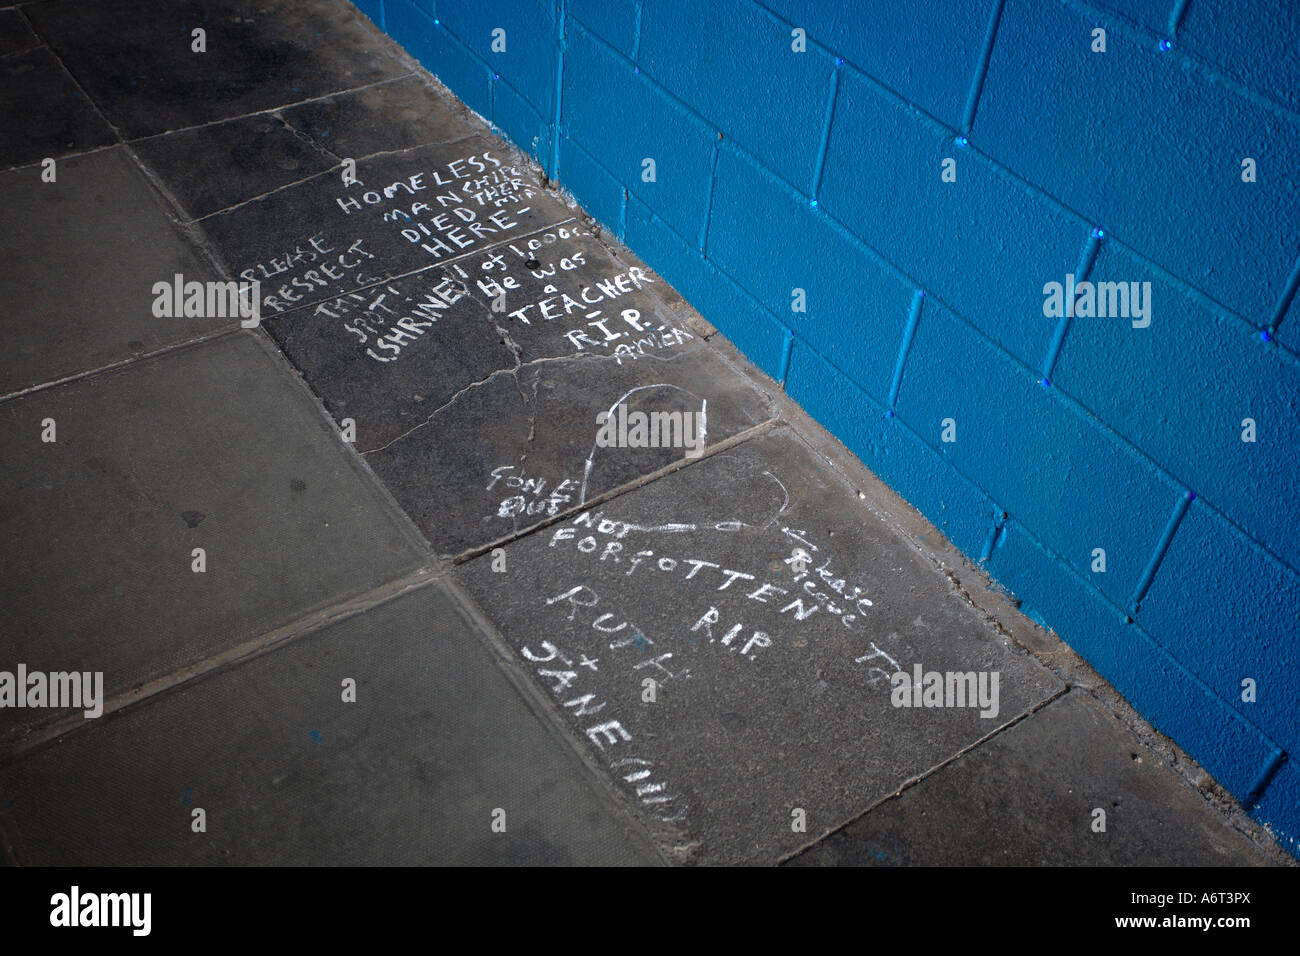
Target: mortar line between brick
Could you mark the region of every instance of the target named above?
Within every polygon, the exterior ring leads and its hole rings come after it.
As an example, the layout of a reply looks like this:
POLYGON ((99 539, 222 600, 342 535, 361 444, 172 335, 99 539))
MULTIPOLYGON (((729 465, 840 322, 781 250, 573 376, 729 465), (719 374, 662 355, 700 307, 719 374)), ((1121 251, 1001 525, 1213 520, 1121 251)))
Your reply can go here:
POLYGON ((621 62, 639 71, 639 75, 654 84, 655 91, 674 104, 694 126, 711 134, 716 136, 716 130, 711 121, 705 118, 692 107, 657 81, 646 71, 641 69, 624 53, 583 26, 580 21, 575 20, 574 23, 587 39, 621 62))
POLYGON ((823 176, 829 148, 829 142, 837 103, 840 68, 838 64, 833 69, 831 75, 831 84, 824 121, 823 128, 810 196, 813 202, 817 201, 823 176))
POLYGON ((1176 0, 1170 13, 1167 26, 1168 32, 1171 37, 1176 37, 1179 28, 1183 17, 1188 6, 1189 0, 1176 0))
POLYGON ((887 411, 894 412, 900 390, 907 357, 919 323, 926 293, 919 288, 914 291, 907 320, 895 365, 888 401, 887 411))
POLYGON ((1273 755, 1251 787, 1244 801, 1244 806, 1248 809, 1255 807, 1280 768, 1287 758, 1286 753, 1279 747, 1275 747, 1273 755))
POLYGON ((1274 311, 1269 327, 1270 334, 1274 334, 1286 316, 1300 286, 1300 256, 1298 256, 1274 311))
MULTIPOLYGON (((429 16, 421 9, 417 9, 417 13, 432 24, 433 29, 442 33, 448 41, 460 49, 472 62, 485 71, 489 96, 487 121, 491 134, 506 138, 497 125, 493 115, 495 107, 495 83, 501 82, 518 95, 518 91, 508 82, 500 79, 499 75, 492 65, 481 57, 476 51, 447 27, 439 23, 437 16, 429 16)), ((421 65, 421 68, 438 82, 443 84, 458 102, 465 103, 439 77, 421 65)), ((522 153, 537 162, 537 158, 520 149, 522 153)), ((539 163, 539 167, 545 173, 545 167, 539 163)), ((476 111, 470 110, 477 116, 476 111)))
POLYGON ((296 640, 370 610, 420 588, 429 586, 445 577, 447 572, 428 564, 423 564, 413 570, 361 593, 338 601, 192 663, 110 696, 104 701, 102 716, 92 721, 80 715, 64 717, 36 727, 21 738, 0 743, 0 767, 9 764, 40 747, 73 734, 127 709, 146 703, 159 695, 226 671, 296 640))
POLYGON ((556 19, 556 37, 557 55, 551 151, 549 177, 553 180, 559 181, 559 163, 561 127, 565 43, 565 35, 567 12, 567 0, 558 0, 558 13, 556 19))
POLYGON ((976 563, 982 567, 989 561, 995 549, 1000 546, 1005 536, 1005 529, 1009 517, 1008 512, 999 508, 995 505, 995 511, 989 533, 982 548, 980 557, 976 563))
MULTIPOLYGON (((1168 51, 1162 51, 1162 55, 1179 57, 1207 82, 1219 85, 1293 124, 1300 123, 1300 112, 1271 98, 1270 94, 1258 92, 1226 74, 1220 66, 1177 46, 1168 51)), ((1091 6, 1089 0, 1059 0, 1060 3, 1081 17, 1108 28, 1117 28, 1139 45, 1148 44, 1148 48, 1157 46, 1160 41, 1168 37, 1110 8, 1091 6)))
MULTIPOLYGON (((725 282, 729 283, 733 290, 742 296, 778 326, 785 327, 781 321, 764 303, 732 277, 727 271, 719 266, 715 260, 710 260, 705 257, 706 261, 725 282)), ((669 223, 647 206, 652 221, 669 233, 686 249, 692 254, 704 254, 692 246, 690 241, 679 233, 673 225, 669 223)), ((918 285, 909 280, 910 285, 918 285)))
MULTIPOLYGON (((1042 378, 1044 384, 1049 384, 1062 347, 1071 325, 1074 312, 1074 303, 1067 303, 1059 319, 1042 366, 1042 378)), ((1094 229, 1086 242, 1075 271, 1076 277, 1076 285, 1088 281, 1097 256, 1101 241, 1100 230, 1094 229)))
POLYGON ((996 0, 991 14, 985 37, 980 60, 965 105, 961 131, 964 135, 968 135, 973 125, 978 103, 987 74, 996 38, 1005 0, 996 0))
MULTIPOLYGON (((927 286, 855 233, 834 215, 819 206, 811 212, 839 236, 894 278, 911 287, 923 289, 927 286)), ((1140 251, 1116 241, 1117 245, 1204 305, 1240 324, 1255 328, 1238 314, 1211 299, 1207 295, 1145 257, 1140 251)), ((984 162, 1019 188, 1045 202, 1082 226, 1088 226, 1087 219, 999 165, 990 158, 975 151, 984 162)), ((808 198, 795 186, 762 164, 760 160, 733 140, 728 145, 734 152, 753 166, 758 175, 781 188, 790 196, 800 201, 808 198)), ((926 294, 960 317, 969 326, 976 328, 961 306, 946 300, 931 290, 926 294)), ((1023 366, 1024 362, 1009 352, 999 343, 979 333, 1002 355, 1023 366)), ((657 219, 689 248, 691 243, 673 227, 656 215, 657 219)), ((752 299, 753 295, 733 279, 733 283, 752 299)), ((607 169, 596 160, 596 165, 609 174, 607 169)))
POLYGON ((449 558, 453 568, 490 552, 496 548, 516 542, 576 515, 585 512, 676 472, 709 459, 736 446, 762 435, 785 423, 783 419, 778 416, 763 421, 708 447, 697 458, 684 458, 589 498, 585 502, 574 505, 520 532, 513 532, 485 544, 466 549, 449 558))
POLYGON ((1195 496, 1193 492, 1187 491, 1177 501, 1163 531, 1162 535, 1139 580, 1130 601, 1130 614, 1137 615, 1141 602, 1145 597, 1187 511, 1191 501, 1195 496))
POLYGON ((708 253, 708 243, 712 218, 712 206, 716 185, 716 172, 721 150, 720 141, 716 139, 712 145, 712 151, 704 217, 700 230, 698 241, 698 247, 707 259, 708 253))
MULTIPOLYGON (((1071 411, 1112 441, 1117 443, 1148 467, 1164 482, 1174 488, 1186 488, 1191 484, 1170 471, 1063 389, 1052 388, 1053 397, 1067 406, 1071 411)), ((1254 537, 1221 508, 1205 498, 1205 503, 1230 527, 1256 550, 1291 573, 1300 576, 1300 569, 1254 537)), ((1005 352, 998 344, 960 312, 939 298, 928 293, 926 298, 933 298, 956 316, 970 332, 1012 364, 1019 373, 1037 376, 1036 372, 1019 359, 1005 352)), ((883 412, 889 411, 876 400, 867 395, 836 362, 805 342, 804 347, 808 349, 821 361, 851 383, 864 399, 883 412)), ((955 472, 988 496, 989 494, 974 477, 949 463, 955 472)), ((932 443, 908 427, 908 432, 933 451, 932 443)), ((738 289, 748 297, 752 298, 746 290, 737 285, 738 289)))
MULTIPOLYGON (((1156 273, 1198 304, 1231 322, 1251 331, 1258 331, 1258 326, 1239 313, 1219 302, 1198 287, 1151 259, 1139 249, 1109 234, 1107 239, 1156 273)), ((922 288, 926 286, 885 255, 859 236, 833 214, 819 206, 812 214, 820 217, 842 238, 861 251, 888 273, 909 285, 922 288)), ((1034 201, 1041 202, 1082 226, 1089 227, 1089 219, 968 144, 965 148, 975 154, 995 172, 1030 196, 1034 201)), ((754 156, 732 142, 733 149, 753 165, 759 173, 797 198, 803 198, 798 189, 764 166, 754 156)), ((931 288, 929 295, 971 324, 962 308, 940 297, 931 288)), ((1021 362, 1000 344, 993 343, 998 351, 1015 361, 1021 362)), ((1286 349, 1293 360, 1300 361, 1300 355, 1286 349)))
POLYGON ((1045 708, 1066 695, 1073 689, 1067 682, 1063 687, 1013 719, 967 745, 936 765, 903 781, 895 791, 880 798, 858 813, 797 848, 779 857, 776 865, 780 865, 816 846, 828 838, 867 816, 879 807, 899 797, 906 791, 911 789, 1022 722, 1032 717, 1045 708))
MULTIPOLYGON (((1214 299, 1201 289, 1152 260, 1140 250, 1110 235, 1109 240, 1163 277, 1202 305, 1238 324, 1257 330, 1257 326, 1242 315, 1214 299)), ((995 172, 1037 202, 1041 202, 1082 226, 1091 226, 1091 217, 1079 212, 968 143, 967 147, 995 172)), ((925 284, 917 280, 825 209, 818 207, 813 215, 819 215, 844 238, 892 275, 915 287, 925 288, 925 284)), ((944 135, 952 132, 951 127, 917 107, 846 59, 846 64, 861 76, 880 95, 897 107, 918 115, 921 123, 944 135)), ((754 166, 757 172, 798 200, 809 199, 798 187, 770 168, 758 157, 735 140, 729 140, 729 146, 739 156, 754 166)), ((671 100, 692 118, 707 125, 707 121, 648 76, 658 91, 671 100)), ((626 61, 626 57, 598 37, 587 35, 612 55, 626 61)), ((964 314, 957 308, 940 298, 940 303, 960 315, 964 314)), ((619 178, 593 158, 589 157, 614 180, 619 178)), ((780 22, 786 22, 759 4, 760 9, 780 22)), ((1300 120, 1300 114, 1286 114, 1291 121, 1300 120)), ((1067 5, 1077 5, 1077 0, 1060 0, 1067 5)), ((673 230, 685 244, 690 243, 673 230)))
POLYGON ((644 0, 636 0, 635 10, 636 14, 634 24, 634 31, 632 55, 632 59, 634 63, 639 57, 639 51, 641 40, 643 13, 644 0))

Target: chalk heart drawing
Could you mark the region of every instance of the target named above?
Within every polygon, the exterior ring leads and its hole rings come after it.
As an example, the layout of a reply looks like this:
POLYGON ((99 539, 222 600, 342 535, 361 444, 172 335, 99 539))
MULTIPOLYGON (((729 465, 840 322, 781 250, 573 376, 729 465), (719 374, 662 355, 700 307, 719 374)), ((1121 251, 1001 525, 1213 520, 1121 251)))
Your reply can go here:
MULTIPOLYGON (((619 405, 627 403, 632 396, 640 394, 675 390, 689 397, 699 404, 698 432, 697 439, 700 448, 707 446, 707 401, 689 391, 671 383, 656 383, 636 387, 627 391, 617 398, 605 411, 607 415, 614 416, 617 412, 619 405)), ((593 436, 591 448, 584 462, 583 474, 579 492, 579 504, 585 504, 588 496, 590 480, 598 453, 626 453, 627 449, 601 449, 593 436)), ((687 450, 683 450, 684 458, 687 450)))

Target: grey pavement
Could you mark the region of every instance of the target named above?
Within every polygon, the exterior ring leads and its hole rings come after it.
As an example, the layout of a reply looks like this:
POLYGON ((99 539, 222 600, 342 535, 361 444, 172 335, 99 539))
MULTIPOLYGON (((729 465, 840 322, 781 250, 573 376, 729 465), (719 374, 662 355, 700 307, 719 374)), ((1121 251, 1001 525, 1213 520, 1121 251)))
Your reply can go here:
POLYGON ((445 585, 433 582, 205 679, 192 682, 44 749, 0 771, 7 798, 6 830, 19 861, 47 864, 417 865, 424 864, 617 865, 654 863, 659 859, 651 842, 611 803, 575 753, 533 711, 496 664, 488 647, 471 637, 475 626, 445 585), (195 811, 203 810, 206 833, 193 833, 195 811), (345 681, 355 681, 355 703, 344 704, 345 681), (489 824, 499 810, 506 830, 494 833, 489 824))
POLYGON ((971 751, 910 788, 881 802, 866 814, 792 859, 791 865, 906 866, 910 865, 1123 866, 1266 865, 1246 836, 1203 809, 1195 791, 1167 786, 1166 771, 1145 747, 1132 746, 1132 737, 1113 715, 1087 694, 1074 690, 982 746, 971 751), (1078 819, 1096 819, 1098 809, 1105 813, 1105 830, 1077 827, 1078 819))
POLYGON ((1288 865, 1289 859, 1189 758, 1151 728, 1053 635, 1030 623, 986 578, 754 368, 675 291, 342 0, 285 3, 45 0, 0 10, 0 247, 0 326, 11 344, 0 387, 0 704, 9 672, 103 674, 96 702, 32 698, 0 707, 0 841, 9 864, 789 865, 1288 865), (154 285, 175 278, 260 282, 260 327, 242 328, 237 315, 159 316, 154 285), (699 447, 609 447, 597 440, 597 414, 618 410, 699 424, 699 447), (931 675, 971 675, 954 706, 930 706, 931 675), (195 58, 187 39, 199 16, 214 52, 195 58))

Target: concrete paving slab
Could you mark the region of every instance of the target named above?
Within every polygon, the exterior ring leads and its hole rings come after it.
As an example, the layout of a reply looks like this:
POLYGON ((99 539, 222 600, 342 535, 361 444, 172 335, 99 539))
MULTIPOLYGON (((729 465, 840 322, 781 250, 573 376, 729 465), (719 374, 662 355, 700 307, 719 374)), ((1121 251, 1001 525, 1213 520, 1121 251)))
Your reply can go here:
POLYGON ((1272 861, 1245 836, 1228 826, 1220 815, 1091 696, 1076 689, 871 811, 788 862, 793 865, 935 866, 1005 865, 1022 866, 1263 866, 1272 861))
POLYGON ((409 76, 363 89, 335 95, 283 110, 281 114, 287 124, 339 158, 358 159, 382 152, 403 150, 422 145, 455 141, 471 133, 467 109, 459 104, 453 106, 439 96, 419 76, 409 76))
POLYGON ((372 28, 356 8, 342 0, 289 0, 271 5, 249 0, 111 0, 90 5, 75 0, 50 0, 24 8, 40 36, 52 47, 113 124, 129 139, 248 114, 391 78, 408 72, 374 42, 372 28), (204 29, 204 52, 195 51, 194 29, 204 29))
POLYGON ((581 514, 458 567, 458 574, 575 732, 626 795, 660 826, 678 829, 667 848, 677 856, 708 862, 771 863, 850 819, 884 796, 1061 691, 1060 682, 991 627, 910 544, 867 508, 786 428, 726 450, 581 514), (968 672, 995 706, 893 707, 891 674, 968 672))
POLYGON ((0 10, 0 56, 11 54, 39 46, 40 42, 32 31, 25 18, 15 9, 0 10))
POLYGON ((137 707, 0 768, 0 826, 21 865, 495 865, 615 865, 660 863, 652 845, 581 763, 570 744, 531 710, 448 593, 435 583, 137 707), (205 811, 206 833, 192 831, 195 809, 205 811), (343 681, 355 681, 355 703, 344 702, 343 681), (504 833, 491 829, 496 810, 504 811, 504 833))
MULTIPOLYGON (((401 575, 425 561, 417 537, 398 516, 279 358, 252 333, 237 333, 0 404, 0 429, 8 465, 0 473, 0 637, 6 665, 26 664, 30 671, 102 671, 106 694, 118 693, 401 575), (204 550, 204 571, 196 573, 194 548, 204 550), (51 426, 55 442, 42 441, 51 426)), ((11 733, 65 712, 0 708, 0 732, 11 733)))
POLYGON ((685 448, 651 448, 612 456, 595 454, 596 415, 624 401, 631 410, 706 414, 705 441, 712 445, 772 417, 769 403, 755 388, 701 345, 680 299, 648 268, 616 259, 578 222, 507 241, 470 257, 273 318, 266 327, 339 423, 352 420, 358 447, 441 552, 452 555, 528 528, 588 498, 684 458, 685 448))
POLYGON ((517 153, 495 140, 477 136, 452 144, 429 145, 358 161, 354 180, 345 185, 342 167, 236 208, 201 220, 204 231, 236 276, 261 283, 263 319, 311 307, 410 272, 455 261, 507 240, 528 236, 550 225, 574 218, 571 211, 542 190, 517 153))
POLYGON ((466 295, 463 281, 438 266, 318 305, 317 309, 293 311, 268 322, 267 329, 339 423, 348 418, 355 423, 357 446, 362 451, 387 444, 424 422, 460 390, 514 364, 514 357, 487 310, 466 295))
MULTIPOLYGON (((18 166, 109 145, 117 141, 117 136, 49 50, 40 47, 0 59, 0 126, 6 133, 0 140, 0 167, 18 166)), ((39 180, 39 169, 31 175, 39 180)))
POLYGON ((144 164, 165 184, 190 220, 209 215, 332 168, 335 160, 310 144, 270 113, 255 115, 134 141, 131 146, 144 164))
POLYGON ((40 166, 0 173, 0 256, 7 266, 0 274, 0 330, 6 339, 7 359, 0 371, 0 395, 107 365, 220 329, 237 327, 238 319, 154 317, 154 282, 173 283, 176 273, 196 282, 218 278, 167 213, 161 198, 121 147, 58 160, 55 182, 42 182, 40 166))
POLYGON ((597 416, 622 405, 635 415, 677 416, 705 449, 772 418, 770 404, 750 383, 697 343, 689 342, 664 352, 652 362, 618 364, 609 357, 572 358, 559 361, 539 360, 505 372, 465 390, 400 439, 366 453, 366 460, 440 553, 451 556, 520 533, 609 490, 689 458, 686 447, 599 448, 597 416))

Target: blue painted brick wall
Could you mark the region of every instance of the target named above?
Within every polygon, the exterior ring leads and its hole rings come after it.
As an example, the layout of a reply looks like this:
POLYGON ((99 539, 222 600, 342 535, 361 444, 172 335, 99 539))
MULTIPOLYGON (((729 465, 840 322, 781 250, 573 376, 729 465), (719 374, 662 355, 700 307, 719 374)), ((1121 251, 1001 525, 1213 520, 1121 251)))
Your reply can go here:
POLYGON ((1292 0, 934 0, 921 4, 831 0, 359 0, 358 5, 464 100, 523 148, 849 448, 1110 680, 1150 721, 1189 751, 1296 853, 1300 815, 1300 633, 1300 10, 1292 0), (1077 280, 1151 283, 1150 325, 1138 329, 1129 318, 1044 316, 1044 283, 1077 280), (492 29, 507 30, 507 52, 491 52, 492 29), (1243 679, 1257 681, 1257 701, 1242 701, 1243 679), (793 289, 805 292, 807 312, 791 311, 793 289), (1256 161, 1256 182, 1242 181, 1244 158, 1256 161), (1106 52, 1093 52, 1095 29, 1106 30, 1106 52), (1253 419, 1256 441, 1243 442, 1243 419, 1253 419), (942 440, 946 418, 955 420, 956 442, 942 440), (644 159, 655 160, 655 181, 642 180, 644 159), (794 30, 804 30, 806 51, 792 50, 794 30))

